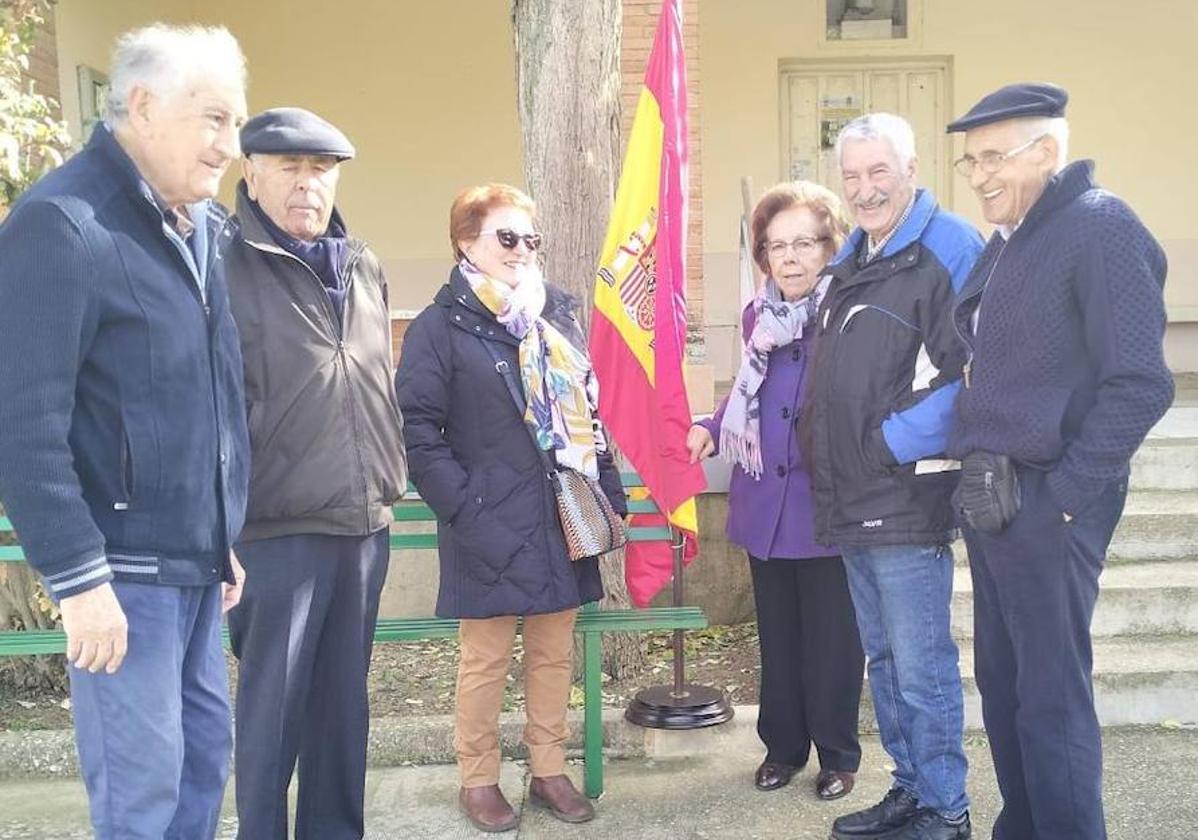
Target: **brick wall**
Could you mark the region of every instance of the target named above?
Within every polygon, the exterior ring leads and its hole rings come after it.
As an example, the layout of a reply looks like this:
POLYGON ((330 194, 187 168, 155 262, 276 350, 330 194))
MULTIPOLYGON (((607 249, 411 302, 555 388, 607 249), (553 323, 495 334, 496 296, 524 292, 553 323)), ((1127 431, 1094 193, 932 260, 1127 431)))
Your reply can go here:
MULTIPOLYGON (((702 232, 702 181, 700 125, 701 121, 701 79, 699 55, 699 0, 683 0, 683 34, 687 68, 689 116, 689 183, 690 193, 687 257, 688 347, 691 357, 704 358, 702 332, 704 309, 704 286, 702 276, 703 237, 702 232)), ((623 27, 621 61, 622 88, 621 117, 622 140, 626 143, 639 96, 663 0, 623 0, 623 27)))
POLYGON ((37 92, 53 98, 57 107, 55 111, 56 116, 61 117, 60 90, 58 71, 58 60, 54 18, 52 11, 43 26, 39 27, 31 54, 28 75, 35 83, 37 92))

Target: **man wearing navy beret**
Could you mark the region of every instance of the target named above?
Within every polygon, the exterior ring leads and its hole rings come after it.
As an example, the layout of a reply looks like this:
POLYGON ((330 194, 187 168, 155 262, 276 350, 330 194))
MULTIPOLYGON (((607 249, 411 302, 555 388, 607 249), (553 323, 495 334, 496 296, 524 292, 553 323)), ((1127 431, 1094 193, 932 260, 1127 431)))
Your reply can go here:
POLYGON ((1009 458, 1020 491, 1017 509, 1005 524, 972 520, 967 498, 961 508, 974 590, 975 666, 986 728, 1004 804, 992 834, 998 840, 1099 840, 1106 837, 1101 796, 1101 736, 1093 701, 1090 625, 1106 549, 1124 506, 1131 456, 1173 399, 1173 381, 1163 359, 1165 255, 1128 204, 1095 184, 1092 161, 1067 164, 1066 92, 1053 84, 1031 83, 1007 86, 985 97, 947 130, 964 133, 964 156, 955 163, 979 199, 984 217, 997 228, 960 294, 953 319, 969 354, 948 453, 966 461, 962 490, 970 474, 969 460, 1009 458))
POLYGON ((242 340, 252 461, 247 517, 237 552, 255 579, 229 620, 232 647, 241 662, 237 698, 235 762, 239 836, 245 840, 284 840, 287 836, 287 789, 298 760, 300 778, 295 837, 340 840, 362 837, 368 713, 366 680, 380 595, 387 571, 391 506, 407 485, 402 426, 393 385, 387 283, 376 257, 361 240, 351 237, 334 201, 342 163, 355 155, 345 134, 312 112, 296 108, 276 108, 251 118, 242 129, 243 177, 237 192, 237 236, 225 256, 232 308, 242 340))

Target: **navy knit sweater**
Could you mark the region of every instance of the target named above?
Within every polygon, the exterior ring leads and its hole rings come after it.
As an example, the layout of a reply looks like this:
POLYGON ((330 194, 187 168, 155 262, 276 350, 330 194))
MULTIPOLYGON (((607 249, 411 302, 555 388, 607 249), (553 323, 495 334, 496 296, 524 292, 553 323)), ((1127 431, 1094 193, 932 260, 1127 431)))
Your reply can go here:
POLYGON ((957 458, 977 449, 1006 454, 1021 463, 1047 470, 1049 487, 1062 511, 1079 514, 1109 482, 1127 476, 1131 456, 1173 400, 1173 380, 1163 360, 1165 254, 1126 202, 1094 185, 1092 161, 1070 164, 1053 179, 1008 241, 995 232, 962 290, 953 314, 958 333, 970 348, 969 385, 958 394, 956 420, 947 451, 957 458), (980 303, 979 323, 975 336, 969 320, 980 303))

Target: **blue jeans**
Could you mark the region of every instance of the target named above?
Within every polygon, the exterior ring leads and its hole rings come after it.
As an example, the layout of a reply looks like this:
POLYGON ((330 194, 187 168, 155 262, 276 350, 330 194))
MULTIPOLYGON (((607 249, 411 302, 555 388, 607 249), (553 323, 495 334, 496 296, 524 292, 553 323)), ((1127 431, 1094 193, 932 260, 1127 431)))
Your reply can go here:
POLYGON ((111 675, 69 668, 77 745, 96 840, 206 840, 215 836, 228 772, 232 741, 227 672, 220 637, 221 586, 177 587, 115 581, 112 585, 128 621, 128 653, 119 671, 111 675))
POLYGON ((963 700, 957 647, 950 633, 950 609, 953 575, 953 555, 949 546, 894 546, 842 546, 844 561, 863 647, 868 661, 869 682, 883 746, 895 763, 894 782, 915 796, 922 805, 952 819, 966 810, 969 803, 965 792, 966 760, 962 746, 963 700))

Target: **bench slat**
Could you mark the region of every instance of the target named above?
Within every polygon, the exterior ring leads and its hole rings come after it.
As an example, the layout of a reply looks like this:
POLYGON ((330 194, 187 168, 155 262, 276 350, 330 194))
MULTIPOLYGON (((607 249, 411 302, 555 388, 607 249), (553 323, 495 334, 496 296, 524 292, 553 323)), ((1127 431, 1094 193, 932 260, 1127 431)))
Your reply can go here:
POLYGON ((404 549, 435 549, 437 545, 437 537, 435 533, 392 533, 391 538, 391 550, 404 549))
MULTIPOLYGON (((392 550, 410 549, 415 550, 431 550, 437 547, 437 533, 419 533, 417 534, 391 534, 389 543, 392 550)), ((634 542, 645 542, 664 541, 670 538, 669 529, 663 525, 652 527, 634 527, 629 529, 629 541, 634 542)), ((26 559, 21 546, 0 546, 0 562, 22 562, 26 559)))
MULTIPOLYGON (((681 629, 702 629, 709 625, 701 608, 695 606, 650 608, 643 610, 628 609, 616 610, 584 610, 579 612, 576 627, 579 632, 588 633, 681 629)), ((458 631, 458 621, 454 619, 430 618, 409 618, 405 619, 382 619, 377 622, 375 636, 376 641, 415 641, 455 637, 458 631)), ((0 631, 0 657, 58 653, 65 652, 65 634, 60 630, 14 631, 0 631)), ((228 646, 228 631, 223 629, 224 643, 228 646)))
POLYGON ((404 522, 417 521, 436 521, 436 515, 426 503, 417 501, 404 501, 393 506, 393 514, 396 521, 404 522))
MULTIPOLYGON (((396 522, 437 522, 437 516, 428 505, 422 502, 412 501, 399 503, 393 506, 393 515, 396 522)), ((652 499, 643 499, 639 500, 628 500, 627 505, 630 513, 653 514, 660 512, 658 507, 652 499)))

